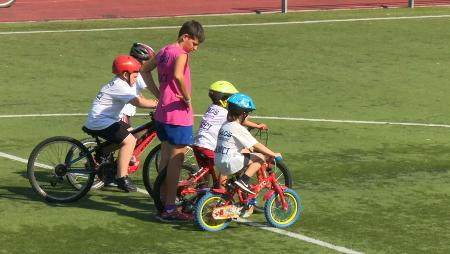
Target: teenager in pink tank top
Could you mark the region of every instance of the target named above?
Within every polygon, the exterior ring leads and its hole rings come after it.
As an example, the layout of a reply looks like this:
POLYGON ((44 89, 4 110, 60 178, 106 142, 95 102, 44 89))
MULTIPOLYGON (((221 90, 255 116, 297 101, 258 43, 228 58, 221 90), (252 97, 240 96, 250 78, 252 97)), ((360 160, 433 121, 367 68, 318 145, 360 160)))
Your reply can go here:
MULTIPOLYGON (((186 126, 192 126, 194 122, 192 108, 179 97, 184 95, 180 90, 176 82, 174 75, 175 61, 181 54, 185 54, 188 56, 189 52, 187 52, 176 44, 170 44, 161 49, 157 56, 158 60, 158 67, 157 65, 160 94, 160 100, 155 113, 155 120, 159 121, 159 122, 173 125, 186 126)), ((189 61, 187 59, 183 73, 185 81, 186 91, 189 99, 191 94, 191 85, 189 61)))
POLYGON ((193 144, 193 114, 191 102, 191 81, 189 63, 189 53, 198 50, 199 44, 203 42, 205 38, 203 27, 199 22, 193 20, 184 23, 179 32, 177 41, 173 44, 163 47, 157 55, 148 65, 144 66, 145 70, 144 78, 148 78, 153 85, 154 83, 151 73, 156 67, 158 71, 159 89, 159 102, 156 111, 154 115, 155 119, 158 137, 161 141, 161 160, 159 166, 159 170, 167 169, 166 181, 165 198, 164 211, 156 217, 162 221, 185 220, 194 220, 193 214, 187 214, 177 210, 175 203, 177 187, 180 171, 188 145, 193 144))

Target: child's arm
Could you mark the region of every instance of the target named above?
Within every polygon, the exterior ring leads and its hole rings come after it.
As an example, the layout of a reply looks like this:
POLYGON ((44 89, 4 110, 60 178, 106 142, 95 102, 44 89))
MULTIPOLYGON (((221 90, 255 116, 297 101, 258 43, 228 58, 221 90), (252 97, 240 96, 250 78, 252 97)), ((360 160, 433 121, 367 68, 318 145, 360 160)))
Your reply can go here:
POLYGON ((151 71, 152 71, 156 68, 157 64, 157 61, 155 56, 151 61, 146 62, 142 65, 140 73, 143 78, 143 79, 147 86, 147 89, 157 98, 159 98, 160 92, 152 76, 151 71))
POLYGON ((253 122, 249 120, 248 121, 248 117, 243 121, 242 125, 243 125, 250 128, 257 128, 263 130, 268 130, 268 126, 267 125, 263 123, 259 123, 259 124, 253 122))
POLYGON ((271 150, 262 144, 261 143, 257 143, 252 147, 254 151, 256 151, 264 154, 271 157, 275 157, 273 158, 280 156, 281 158, 281 154, 280 153, 276 153, 271 150))
POLYGON ((145 98, 145 97, 141 95, 137 97, 136 97, 132 100, 129 102, 133 105, 137 107, 144 108, 156 108, 158 101, 159 100, 154 100, 145 98))
POLYGON ((186 84, 186 82, 184 74, 185 67, 187 63, 188 59, 188 55, 186 54, 180 54, 175 61, 174 76, 174 78, 177 84, 178 88, 182 94, 177 96, 177 97, 181 99, 190 107, 191 103, 191 98, 187 91, 186 84))

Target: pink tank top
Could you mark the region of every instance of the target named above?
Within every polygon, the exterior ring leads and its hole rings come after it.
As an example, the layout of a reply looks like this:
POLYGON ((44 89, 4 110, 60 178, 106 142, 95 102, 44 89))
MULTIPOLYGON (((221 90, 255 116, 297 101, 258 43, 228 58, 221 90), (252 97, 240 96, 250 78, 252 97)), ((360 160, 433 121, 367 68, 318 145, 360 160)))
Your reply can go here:
MULTIPOLYGON (((171 44, 162 48, 157 55, 157 62, 158 76, 160 87, 160 98, 155 112, 154 117, 158 122, 181 126, 192 126, 194 122, 192 110, 186 105, 184 101, 176 97, 176 95, 183 95, 179 89, 174 78, 174 73, 175 61, 178 56, 182 54, 188 54, 187 52, 180 48, 175 44, 171 44)), ((188 94, 191 95, 191 81, 189 63, 189 55, 188 56, 188 60, 185 67, 184 75, 186 82, 186 86, 188 94)))

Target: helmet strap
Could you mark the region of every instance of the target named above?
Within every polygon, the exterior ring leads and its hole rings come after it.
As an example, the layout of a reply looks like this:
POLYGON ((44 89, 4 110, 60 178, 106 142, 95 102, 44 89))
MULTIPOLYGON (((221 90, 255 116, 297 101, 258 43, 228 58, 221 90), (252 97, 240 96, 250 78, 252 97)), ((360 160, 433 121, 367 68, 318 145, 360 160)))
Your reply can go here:
POLYGON ((240 119, 240 123, 242 124, 248 116, 250 114, 246 113, 242 113, 244 114, 241 114, 240 119))
POLYGON ((227 100, 224 100, 220 99, 219 102, 221 107, 222 105, 223 108, 227 108, 227 103, 228 105, 227 100))

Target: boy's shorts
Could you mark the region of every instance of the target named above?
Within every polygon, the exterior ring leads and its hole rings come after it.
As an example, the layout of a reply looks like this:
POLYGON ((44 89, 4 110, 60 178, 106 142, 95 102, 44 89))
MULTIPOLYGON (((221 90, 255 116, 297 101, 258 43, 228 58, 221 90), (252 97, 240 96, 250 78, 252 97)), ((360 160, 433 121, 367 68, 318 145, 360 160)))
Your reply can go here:
POLYGON ((199 166, 204 168, 208 167, 209 168, 214 168, 214 151, 206 148, 195 146, 193 146, 193 149, 195 157, 199 166))
POLYGON ((225 158, 222 158, 222 160, 215 160, 215 168, 219 170, 221 174, 226 176, 234 174, 239 172, 243 169, 246 168, 249 163, 250 158, 250 154, 244 153, 246 154, 239 154, 225 158))
POLYGON ((130 133, 128 130, 131 126, 126 123, 122 121, 119 121, 102 130, 92 130, 85 127, 83 127, 83 130, 89 134, 92 135, 98 136, 110 142, 117 144, 121 144, 122 142, 130 133))
POLYGON ((191 126, 183 126, 167 124, 156 121, 155 120, 156 125, 157 135, 161 142, 167 141, 169 143, 173 145, 188 145, 192 144, 194 140, 193 135, 193 127, 191 126))

